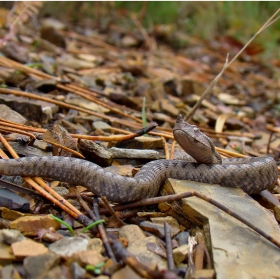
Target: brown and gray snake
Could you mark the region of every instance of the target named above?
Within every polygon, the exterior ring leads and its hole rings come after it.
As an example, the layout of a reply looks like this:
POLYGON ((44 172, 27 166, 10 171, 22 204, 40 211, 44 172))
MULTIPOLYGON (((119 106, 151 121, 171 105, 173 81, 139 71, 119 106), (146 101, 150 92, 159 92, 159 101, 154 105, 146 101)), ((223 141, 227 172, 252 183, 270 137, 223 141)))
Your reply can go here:
POLYGON ((213 184, 220 184, 220 186, 241 188, 249 194, 258 193, 263 190, 270 188, 277 181, 278 175, 277 165, 273 158, 269 157, 260 157, 241 159, 226 159, 222 160, 220 156, 216 151, 212 141, 195 126, 184 122, 181 115, 179 115, 173 131, 176 140, 198 163, 194 163, 183 160, 158 160, 150 162, 143 166, 134 178, 124 177, 107 171, 95 164, 84 160, 67 157, 28 157, 17 159, 0 159, 0 174, 5 175, 36 176, 45 177, 69 183, 73 185, 81 185, 87 188, 95 194, 99 196, 106 196, 111 201, 124 203, 156 196, 161 186, 167 178, 171 178, 181 180, 190 180, 213 184))

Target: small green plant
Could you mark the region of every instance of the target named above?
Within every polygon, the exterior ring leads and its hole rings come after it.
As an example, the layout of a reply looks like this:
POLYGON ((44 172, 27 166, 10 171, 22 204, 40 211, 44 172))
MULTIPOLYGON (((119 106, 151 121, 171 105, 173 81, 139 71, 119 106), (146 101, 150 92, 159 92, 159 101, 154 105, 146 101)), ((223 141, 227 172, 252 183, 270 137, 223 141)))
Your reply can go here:
POLYGON ((103 262, 100 263, 94 266, 92 265, 86 265, 86 270, 91 271, 98 275, 101 273, 101 267, 104 266, 105 263, 103 262))
POLYGON ((29 63, 25 65, 29 67, 32 68, 42 68, 43 64, 44 63, 29 63))
MULTIPOLYGON (((59 218, 54 216, 51 213, 50 217, 62 224, 68 228, 72 236, 76 235, 75 234, 73 228, 68 224, 64 221, 60 219, 59 218)), ((99 220, 97 221, 92 223, 83 229, 82 232, 83 233, 88 230, 92 227, 97 225, 105 221, 103 220, 99 220)))
POLYGON ((51 214, 50 217, 57 221, 58 222, 62 224, 68 228, 72 236, 76 235, 75 234, 73 228, 65 222, 57 217, 56 217, 51 214))
POLYGON ((104 222, 104 220, 99 220, 97 221, 93 223, 92 223, 83 229, 82 232, 83 233, 88 230, 92 227, 104 222))

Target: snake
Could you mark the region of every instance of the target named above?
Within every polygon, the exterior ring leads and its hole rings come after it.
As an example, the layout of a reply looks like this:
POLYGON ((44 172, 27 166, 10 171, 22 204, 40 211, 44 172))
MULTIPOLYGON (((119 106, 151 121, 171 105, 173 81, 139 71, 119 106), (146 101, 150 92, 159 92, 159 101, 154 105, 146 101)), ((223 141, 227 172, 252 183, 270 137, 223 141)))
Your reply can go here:
POLYGON ((193 162, 179 159, 161 159, 149 162, 142 167, 134 177, 126 177, 107 171, 101 167, 89 161, 70 157, 54 156, 33 156, 14 159, 0 159, 0 174, 11 176, 15 175, 33 177, 42 177, 69 183, 72 185, 80 185, 85 187, 98 196, 105 196, 109 201, 121 203, 126 203, 157 196, 160 188, 168 177, 179 180, 189 180, 211 184, 217 184, 223 187, 227 187, 240 188, 248 194, 258 193, 273 186, 277 180, 278 176, 277 164, 273 158, 268 156, 258 157, 222 159, 210 138, 201 132, 199 128, 184 121, 182 116, 179 115, 174 126, 173 133, 175 139, 186 152, 197 161, 193 162))

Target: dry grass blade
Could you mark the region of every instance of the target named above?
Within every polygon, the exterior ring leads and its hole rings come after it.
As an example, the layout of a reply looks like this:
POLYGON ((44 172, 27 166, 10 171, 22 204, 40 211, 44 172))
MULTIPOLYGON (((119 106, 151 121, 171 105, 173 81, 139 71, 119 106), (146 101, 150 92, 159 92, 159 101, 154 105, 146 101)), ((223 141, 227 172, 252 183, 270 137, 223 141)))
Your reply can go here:
POLYGON ((259 29, 245 45, 234 57, 229 63, 228 60, 228 54, 226 60, 226 61, 221 71, 216 77, 210 84, 204 92, 191 111, 185 119, 187 121, 193 116, 195 112, 202 102, 211 92, 213 88, 217 83, 220 78, 224 72, 240 55, 255 38, 258 35, 274 22, 279 19, 279 17, 275 18, 275 16, 279 13, 280 9, 278 9, 263 26, 259 29))

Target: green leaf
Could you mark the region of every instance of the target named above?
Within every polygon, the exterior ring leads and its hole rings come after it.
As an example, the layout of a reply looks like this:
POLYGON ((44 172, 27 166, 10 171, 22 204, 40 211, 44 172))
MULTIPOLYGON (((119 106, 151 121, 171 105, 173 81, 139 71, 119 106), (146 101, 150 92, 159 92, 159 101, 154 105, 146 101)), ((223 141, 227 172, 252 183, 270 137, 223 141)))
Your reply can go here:
POLYGON ((93 223, 92 223, 83 229, 82 232, 83 233, 91 228, 92 228, 92 227, 104 222, 104 220, 99 220, 97 221, 93 223))
POLYGON ((62 224, 68 228, 72 236, 76 235, 75 234, 74 231, 72 227, 62 220, 56 217, 51 214, 50 217, 62 224))

